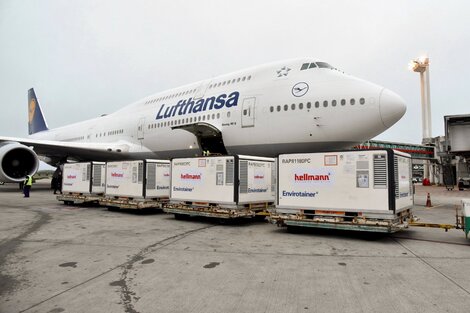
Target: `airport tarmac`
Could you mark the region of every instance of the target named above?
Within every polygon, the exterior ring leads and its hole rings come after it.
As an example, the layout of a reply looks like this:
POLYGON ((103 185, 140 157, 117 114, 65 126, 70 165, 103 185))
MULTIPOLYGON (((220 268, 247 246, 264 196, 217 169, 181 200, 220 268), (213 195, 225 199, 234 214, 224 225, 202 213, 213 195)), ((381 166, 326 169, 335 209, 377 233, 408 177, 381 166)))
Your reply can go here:
MULTIPOLYGON (((414 228, 392 235, 316 230, 293 234, 264 222, 222 225, 204 220, 175 220, 172 216, 161 213, 141 214, 133 212, 113 212, 101 207, 66 206, 58 202, 43 180, 34 185, 30 198, 23 198, 16 185, 0 185, 0 312, 127 312, 280 312, 468 312, 470 305, 470 239, 466 239, 463 230, 450 230, 414 228)), ((415 214, 427 222, 455 223, 455 207, 462 198, 470 198, 470 191, 447 191, 442 187, 417 187, 415 214), (431 193, 433 208, 423 208, 427 192, 431 193)))

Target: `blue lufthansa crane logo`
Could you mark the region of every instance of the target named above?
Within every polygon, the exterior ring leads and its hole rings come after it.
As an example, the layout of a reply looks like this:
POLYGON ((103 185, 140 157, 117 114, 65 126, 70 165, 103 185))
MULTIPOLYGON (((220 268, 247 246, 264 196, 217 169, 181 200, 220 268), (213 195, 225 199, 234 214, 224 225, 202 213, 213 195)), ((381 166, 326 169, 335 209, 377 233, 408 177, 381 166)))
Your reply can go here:
POLYGON ((307 93, 309 89, 309 85, 307 83, 303 82, 298 82, 300 83, 295 84, 292 89, 292 93, 295 97, 299 97, 303 96, 307 93))

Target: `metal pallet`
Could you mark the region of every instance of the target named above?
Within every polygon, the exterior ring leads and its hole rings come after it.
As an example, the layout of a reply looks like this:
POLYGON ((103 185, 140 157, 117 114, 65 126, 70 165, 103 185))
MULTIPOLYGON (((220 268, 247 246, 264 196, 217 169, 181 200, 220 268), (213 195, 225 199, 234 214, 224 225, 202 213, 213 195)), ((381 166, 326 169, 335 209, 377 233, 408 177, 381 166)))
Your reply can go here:
POLYGON ((101 198, 102 200, 103 196, 104 195, 93 195, 89 194, 87 195, 75 193, 69 193, 67 194, 63 194, 59 195, 56 197, 58 201, 63 201, 65 205, 76 204, 90 204, 94 203, 98 204, 101 198))
POLYGON ((139 210, 152 208, 155 209, 162 209, 164 205, 168 202, 168 198, 158 199, 141 199, 125 198, 119 197, 121 198, 103 198, 99 200, 99 205, 103 206, 122 209, 135 209, 139 210))
POLYGON ((273 207, 273 203, 251 204, 237 208, 225 208, 218 205, 202 205, 198 203, 187 202, 189 203, 170 203, 165 205, 163 210, 167 213, 174 214, 177 216, 185 215, 190 216, 199 216, 213 218, 231 219, 242 218, 252 218, 256 216, 260 216, 263 217, 269 215, 268 210, 269 208, 273 207))
POLYGON ((402 211, 397 218, 391 219, 374 219, 357 216, 352 217, 347 215, 307 215, 299 213, 300 214, 279 214, 273 213, 267 218, 270 222, 279 226, 296 227, 305 227, 320 228, 344 230, 389 233, 393 233, 404 229, 408 227, 412 217, 411 210, 402 211))

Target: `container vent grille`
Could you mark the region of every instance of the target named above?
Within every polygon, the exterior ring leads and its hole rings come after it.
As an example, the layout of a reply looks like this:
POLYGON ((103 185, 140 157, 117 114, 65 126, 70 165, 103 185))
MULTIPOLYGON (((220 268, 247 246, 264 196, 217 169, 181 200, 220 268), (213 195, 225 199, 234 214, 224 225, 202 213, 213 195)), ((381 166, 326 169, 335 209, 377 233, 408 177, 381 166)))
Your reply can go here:
POLYGON ((234 181, 234 163, 233 159, 229 159, 227 160, 226 161, 226 171, 225 175, 226 175, 225 179, 226 185, 233 185, 234 181))
POLYGON ((138 183, 142 183, 143 181, 143 162, 139 162, 138 167, 138 183))
POLYGON ((240 181, 239 189, 241 195, 242 194, 248 193, 248 161, 243 160, 241 161, 240 162, 240 167, 239 171, 240 175, 239 177, 240 181))
POLYGON ((87 164, 86 169, 85 177, 83 177, 83 181, 89 181, 91 178, 91 164, 87 164))
POLYGON ((274 163, 272 164, 271 165, 271 191, 273 194, 276 190, 277 175, 276 174, 276 167, 274 163))
POLYGON ((373 157, 373 161, 374 183, 374 188, 387 188, 387 160, 386 155, 382 154, 375 154, 373 157))
POLYGON ((148 190, 152 190, 156 189, 156 164, 154 163, 148 163, 147 166, 147 178, 146 189, 148 190))
MULTIPOLYGON (((412 165, 410 159, 409 162, 410 160, 409 165, 409 178, 411 181, 412 177, 412 165)), ((409 187, 410 185, 410 191, 409 195, 412 196, 413 194, 413 183, 410 182, 409 187)))
POLYGON ((398 162, 398 158, 395 154, 394 159, 394 175, 395 193, 395 197, 396 199, 400 198, 399 187, 399 179, 398 162))
POLYGON ((103 166, 101 165, 94 164, 93 167, 93 175, 92 186, 98 187, 101 186, 102 182, 101 180, 102 174, 102 170, 103 166))

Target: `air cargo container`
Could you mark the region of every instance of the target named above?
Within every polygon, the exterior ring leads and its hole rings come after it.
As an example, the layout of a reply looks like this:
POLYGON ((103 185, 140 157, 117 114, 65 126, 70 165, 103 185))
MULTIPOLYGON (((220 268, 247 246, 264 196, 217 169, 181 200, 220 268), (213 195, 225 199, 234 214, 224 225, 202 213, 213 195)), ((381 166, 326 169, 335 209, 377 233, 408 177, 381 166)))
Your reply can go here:
POLYGON ((79 162, 77 163, 67 163, 63 165, 62 182, 62 195, 57 196, 57 199, 67 204, 90 202, 97 202, 104 193, 105 189, 105 162, 79 162))
POLYGON ((272 222, 284 226, 296 226, 345 229, 380 232, 393 232, 407 227, 412 215, 411 211, 413 203, 412 168, 410 155, 390 149, 381 150, 361 150, 323 153, 291 154, 280 155, 278 159, 278 186, 276 207, 270 218, 272 222))
POLYGON ((124 161, 108 162, 106 165, 106 181, 105 198, 100 200, 100 204, 110 207, 129 208, 147 208, 151 207, 160 208, 163 202, 168 201, 169 197, 170 179, 170 161, 164 160, 134 160, 132 161, 124 161))
POLYGON ((165 212, 174 213, 178 218, 179 214, 194 215, 225 218, 252 217, 258 213, 265 212, 268 208, 273 206, 275 199, 275 159, 269 158, 239 155, 233 156, 217 156, 173 159, 171 163, 171 181, 170 204, 165 208, 165 212))

